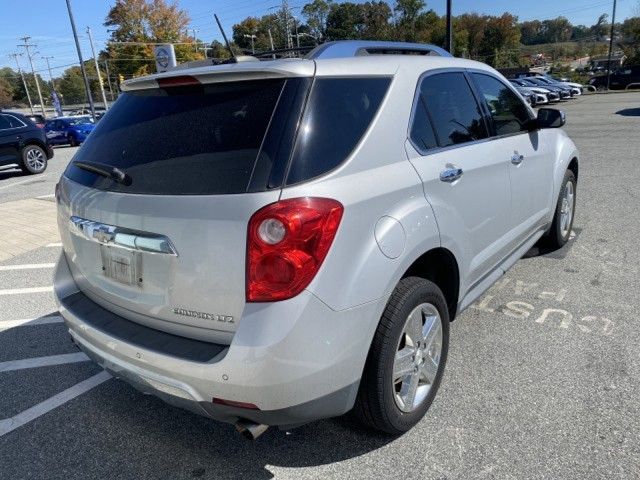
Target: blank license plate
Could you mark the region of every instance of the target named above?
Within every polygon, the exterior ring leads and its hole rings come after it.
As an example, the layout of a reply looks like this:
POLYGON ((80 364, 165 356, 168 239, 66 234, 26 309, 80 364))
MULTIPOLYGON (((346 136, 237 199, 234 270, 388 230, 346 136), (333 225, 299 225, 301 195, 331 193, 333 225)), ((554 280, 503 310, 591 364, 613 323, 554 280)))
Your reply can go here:
POLYGON ((137 252, 130 251, 101 246, 101 255, 103 264, 102 266, 105 276, 123 284, 132 285, 138 285, 140 281, 140 258, 137 252))

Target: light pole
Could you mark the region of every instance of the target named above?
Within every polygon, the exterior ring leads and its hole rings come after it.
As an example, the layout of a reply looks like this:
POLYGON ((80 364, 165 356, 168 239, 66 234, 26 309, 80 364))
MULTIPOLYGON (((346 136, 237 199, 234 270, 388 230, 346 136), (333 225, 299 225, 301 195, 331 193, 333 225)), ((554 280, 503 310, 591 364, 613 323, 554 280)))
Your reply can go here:
POLYGON ((45 57, 41 57, 41 59, 45 60, 47 65, 48 71, 50 77, 50 81, 54 91, 55 91, 55 84, 53 78, 51 69, 50 65, 49 60, 55 58, 52 56, 43 56, 45 57))
POLYGON ((95 110, 92 96, 90 90, 89 84, 83 60, 74 19, 73 16, 71 7, 70 0, 66 0, 67 7, 74 38, 79 60, 80 66, 84 81, 87 97, 89 101, 91 113, 93 119, 95 122, 95 110))
POLYGON ((17 45, 20 47, 24 47, 26 51, 30 64, 39 97, 40 105, 43 116, 46 116, 45 107, 38 79, 33 65, 32 56, 29 50, 29 47, 35 47, 35 44, 29 44, 28 41, 31 37, 30 36, 27 36, 19 38, 24 41, 24 44, 17 45))
POLYGON ((105 69, 110 95, 111 100, 113 103, 114 99, 114 96, 111 82, 110 78, 110 74, 108 64, 108 62, 105 58, 104 63, 105 69))
POLYGON ((610 38, 608 55, 607 72, 607 90, 609 90, 610 86, 611 66, 611 62, 613 45, 615 29, 615 25, 616 5, 617 1, 615 0, 613 2, 612 22, 611 20, 610 38))
POLYGON ((104 87, 101 75, 99 68, 98 61, 96 56, 93 42, 90 27, 87 27, 87 33, 89 38, 91 49, 98 78, 101 94, 104 106, 105 107, 105 111, 108 110, 108 105, 104 89, 104 87))
POLYGON ((449 53, 453 53, 453 43, 452 20, 452 0, 447 0, 446 9, 446 29, 445 48, 449 53))
POLYGON ((194 47, 196 53, 198 50, 198 44, 196 35, 199 30, 195 29, 191 29, 192 33, 193 31, 194 47))
POLYGON ((251 44, 252 54, 255 54, 254 40, 257 38, 255 34, 250 34, 252 35, 247 34, 244 34, 243 37, 246 38, 250 38, 251 40, 251 44))
POLYGON ((19 73, 21 77, 26 94, 28 101, 31 113, 33 116, 34 112, 33 107, 30 95, 24 75, 24 74, 20 66, 17 58, 23 54, 14 53, 9 55, 9 56, 14 58, 19 73))

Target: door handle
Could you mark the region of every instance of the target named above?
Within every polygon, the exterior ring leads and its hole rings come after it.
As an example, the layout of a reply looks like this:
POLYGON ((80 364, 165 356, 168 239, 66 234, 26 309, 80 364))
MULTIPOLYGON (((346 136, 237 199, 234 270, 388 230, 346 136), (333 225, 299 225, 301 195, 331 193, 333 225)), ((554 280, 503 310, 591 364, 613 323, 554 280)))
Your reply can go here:
POLYGON ((524 159, 524 155, 517 153, 519 152, 514 152, 514 153, 511 158, 511 163, 515 165, 519 165, 524 159))
POLYGON ((460 168, 451 165, 447 165, 447 168, 440 173, 439 177, 441 181, 449 183, 455 182, 457 180, 463 175, 463 170, 460 168))

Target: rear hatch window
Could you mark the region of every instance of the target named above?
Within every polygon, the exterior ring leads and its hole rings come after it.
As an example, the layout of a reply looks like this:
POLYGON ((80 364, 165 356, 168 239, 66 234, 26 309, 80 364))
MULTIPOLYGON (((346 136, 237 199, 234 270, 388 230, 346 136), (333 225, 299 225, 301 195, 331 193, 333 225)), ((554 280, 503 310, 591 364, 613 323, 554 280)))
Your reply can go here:
POLYGON ((125 92, 97 125, 75 157, 74 161, 98 162, 124 170, 132 179, 131 185, 126 186, 70 164, 66 172, 68 178, 84 185, 103 190, 140 194, 189 195, 229 194, 246 192, 273 114, 286 80, 261 80, 229 83, 194 85, 125 92))

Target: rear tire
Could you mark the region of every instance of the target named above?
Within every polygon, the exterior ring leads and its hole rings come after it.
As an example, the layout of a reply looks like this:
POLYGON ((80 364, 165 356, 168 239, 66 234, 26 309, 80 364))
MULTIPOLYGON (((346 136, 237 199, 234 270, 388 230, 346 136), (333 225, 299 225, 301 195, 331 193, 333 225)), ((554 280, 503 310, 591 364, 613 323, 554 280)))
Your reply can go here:
POLYGON ((562 247, 566 244, 570 237, 575 216, 575 209, 577 188, 577 184, 575 176, 571 170, 567 170, 564 176, 552 224, 549 230, 543 238, 543 243, 548 247, 554 249, 558 249, 562 247))
POLYGON ((78 144, 78 143, 73 135, 69 135, 68 140, 70 146, 72 147, 76 147, 78 144))
POLYGON ((25 173, 32 174, 42 173, 46 170, 48 161, 47 160, 47 155, 44 149, 36 145, 30 144, 32 145, 27 145, 23 148, 21 153, 22 161, 21 168, 25 173))
POLYGON ((394 291, 381 318, 371 346, 361 381, 354 411, 357 418, 368 427, 393 435, 399 435, 407 431, 421 420, 432 403, 441 381, 447 357, 449 340, 449 314, 445 297, 434 283, 419 277, 408 277, 401 280, 394 291))

